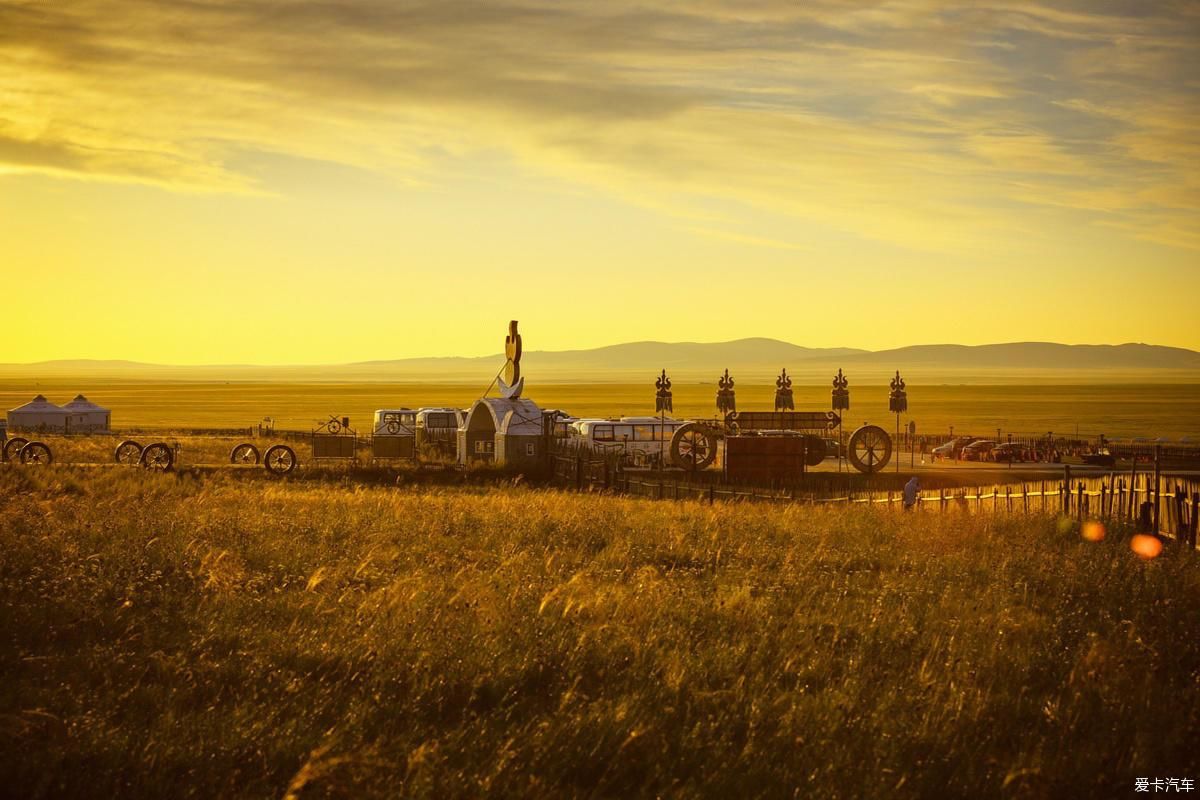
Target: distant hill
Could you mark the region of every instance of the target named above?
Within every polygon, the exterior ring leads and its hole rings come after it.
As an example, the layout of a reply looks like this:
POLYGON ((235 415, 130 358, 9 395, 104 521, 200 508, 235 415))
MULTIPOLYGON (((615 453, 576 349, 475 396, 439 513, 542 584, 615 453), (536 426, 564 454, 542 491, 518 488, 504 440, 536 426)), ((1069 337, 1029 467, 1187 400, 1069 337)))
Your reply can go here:
POLYGON ((853 364, 875 364, 894 363, 898 365, 931 366, 943 369, 958 368, 1084 369, 1200 369, 1200 352, 1180 348, 1134 343, 1115 345, 1071 345, 1043 342, 1020 342, 972 346, 948 344, 911 346, 883 351, 861 352, 837 360, 853 364))
MULTIPOLYGON (((815 358, 829 358, 869 353, 869 351, 847 348, 809 348, 770 338, 748 338, 728 342, 710 343, 683 342, 671 343, 648 341, 625 343, 590 349, 559 351, 528 351, 523 354, 522 365, 529 370, 635 370, 641 372, 648 370, 675 369, 719 371, 726 366, 765 366, 776 370, 788 364, 815 358)), ((360 362, 343 365, 348 369, 410 368, 417 367, 439 370, 448 367, 463 367, 477 363, 503 362, 505 356, 498 354, 479 358, 434 358, 360 362)))
MULTIPOLYGON (((638 381, 664 368, 677 379, 712 381, 727 367, 738 377, 758 380, 785 367, 800 381, 825 381, 839 366, 854 374, 857 382, 880 380, 897 368, 916 381, 956 381, 982 383, 1003 378, 1015 380, 1029 375, 1043 382, 1059 377, 1088 381, 1148 380, 1155 373, 1186 381, 1200 381, 1200 351, 1138 343, 1114 345, 1071 345, 1043 342, 1024 342, 970 346, 950 344, 919 345, 879 351, 844 348, 809 348, 766 337, 713 343, 641 341, 572 351, 526 351, 523 360, 524 373, 532 380, 579 380, 638 381)), ((431 357, 357 362, 337 365, 226 365, 192 366, 159 365, 125 361, 62 360, 25 364, 0 364, 0 376, 22 375, 46 379, 75 376, 113 379, 351 381, 487 381, 504 364, 503 354, 480 357, 431 357)))

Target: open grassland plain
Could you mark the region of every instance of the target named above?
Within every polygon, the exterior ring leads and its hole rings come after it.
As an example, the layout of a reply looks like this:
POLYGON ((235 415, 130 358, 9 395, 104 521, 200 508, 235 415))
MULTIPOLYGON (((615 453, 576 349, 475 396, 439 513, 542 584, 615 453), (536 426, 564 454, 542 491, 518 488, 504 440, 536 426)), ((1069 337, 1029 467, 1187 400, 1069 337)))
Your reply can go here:
MULTIPOLYGON (((0 379, 0 406, 12 409, 42 392, 53 402, 65 403, 79 391, 112 411, 115 428, 250 428, 269 415, 278 427, 306 431, 332 415, 347 416, 361 433, 369 433, 374 409, 431 406, 469 407, 487 389, 487 383, 372 383, 134 382, 82 377, 47 380, 0 379)), ((1007 432, 1040 435, 1045 433, 1160 437, 1200 436, 1200 386, 1189 384, 1097 385, 923 385, 911 375, 908 386, 910 411, 901 422, 916 421, 918 433, 967 433, 992 437, 998 428, 1007 432)), ((576 416, 640 415, 655 413, 653 375, 643 384, 593 383, 530 383, 525 395, 546 408, 560 408, 576 416)), ((894 416, 888 413, 888 386, 851 384, 851 410, 844 416, 848 431, 866 421, 892 428, 894 416)), ((674 382, 674 416, 681 418, 715 418, 715 384, 674 382)), ((738 408, 745 410, 770 410, 773 406, 774 384, 770 382, 737 384, 738 408)), ((827 410, 830 406, 830 385, 795 385, 794 392, 797 410, 827 410)))
POLYGON ((1048 517, 887 513, 877 509, 672 503, 559 493, 522 486, 406 489, 360 487, 338 482, 273 482, 245 474, 152 474, 138 470, 0 469, 0 785, 23 797, 556 797, 591 796, 831 797, 1106 797, 1131 795, 1136 776, 1199 777, 1200 564, 1169 546, 1157 560, 1141 561, 1128 549, 1128 531, 1111 528, 1103 542, 1084 541, 1072 523, 1048 517))

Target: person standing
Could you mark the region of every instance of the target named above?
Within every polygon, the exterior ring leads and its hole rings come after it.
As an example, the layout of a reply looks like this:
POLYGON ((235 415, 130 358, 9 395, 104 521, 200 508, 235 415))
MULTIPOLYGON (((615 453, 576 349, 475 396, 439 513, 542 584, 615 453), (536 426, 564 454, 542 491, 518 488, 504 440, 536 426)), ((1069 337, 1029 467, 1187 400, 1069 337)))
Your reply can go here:
POLYGON ((911 511, 916 505, 919 496, 920 486, 918 477, 915 475, 908 480, 903 489, 903 507, 905 511, 911 511))

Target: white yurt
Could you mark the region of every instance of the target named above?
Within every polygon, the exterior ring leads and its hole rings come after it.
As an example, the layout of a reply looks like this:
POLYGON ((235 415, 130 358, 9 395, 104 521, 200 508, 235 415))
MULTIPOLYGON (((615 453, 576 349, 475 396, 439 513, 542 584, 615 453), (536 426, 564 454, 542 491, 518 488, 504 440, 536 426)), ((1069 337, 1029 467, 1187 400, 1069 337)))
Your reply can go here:
POLYGON ((31 401, 8 411, 7 416, 8 430, 12 432, 17 431, 64 431, 66 427, 66 420, 67 412, 62 408, 48 401, 43 395, 39 394, 31 401))
POLYGON ((106 432, 110 430, 111 412, 107 409, 93 403, 82 394, 78 394, 74 399, 62 407, 66 414, 66 431, 71 432, 106 432))

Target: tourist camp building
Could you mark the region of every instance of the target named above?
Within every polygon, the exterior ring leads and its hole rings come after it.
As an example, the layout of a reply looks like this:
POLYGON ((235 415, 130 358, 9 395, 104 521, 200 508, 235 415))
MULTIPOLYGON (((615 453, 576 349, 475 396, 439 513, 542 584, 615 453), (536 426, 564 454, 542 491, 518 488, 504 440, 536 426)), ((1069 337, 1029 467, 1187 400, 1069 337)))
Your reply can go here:
POLYGON ((111 411, 90 401, 81 393, 63 407, 49 401, 40 393, 32 401, 7 411, 7 426, 9 431, 73 433, 107 432, 111 425, 111 411))
POLYGON ((7 411, 8 432, 22 431, 29 432, 65 432, 67 413, 65 409, 49 401, 39 393, 32 401, 7 411))
POLYGON ((91 402, 82 394, 78 394, 74 399, 62 407, 66 414, 66 431, 71 433, 84 432, 106 432, 110 431, 111 414, 110 410, 91 402))
POLYGON ((532 469, 541 465, 544 457, 545 438, 542 410, 530 399, 482 398, 472 406, 463 425, 458 431, 458 455, 460 464, 487 463, 516 468, 532 469))

